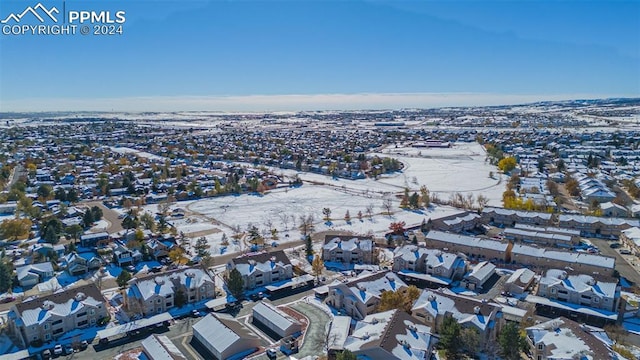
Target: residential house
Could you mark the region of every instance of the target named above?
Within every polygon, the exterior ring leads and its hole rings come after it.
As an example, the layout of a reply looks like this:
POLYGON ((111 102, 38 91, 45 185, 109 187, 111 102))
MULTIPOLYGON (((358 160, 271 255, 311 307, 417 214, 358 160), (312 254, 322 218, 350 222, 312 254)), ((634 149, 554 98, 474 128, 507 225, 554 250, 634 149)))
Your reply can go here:
POLYGON ((558 223, 560 227, 570 229, 579 230, 582 236, 589 237, 598 237, 619 238, 621 231, 633 227, 640 227, 640 221, 632 219, 612 218, 606 218, 593 216, 571 215, 561 214, 558 218, 558 223))
POLYGON ((126 293, 125 304, 130 311, 141 313, 145 316, 159 314, 174 308, 181 297, 185 303, 194 303, 215 298, 215 286, 214 282, 208 274, 203 270, 199 268, 188 268, 175 270, 158 275, 151 275, 138 278, 134 278, 129 281, 129 288, 126 293), (181 295, 177 295, 180 291, 181 295))
POLYGON ((137 250, 131 250, 121 244, 117 244, 114 250, 113 249, 113 254, 114 258, 119 266, 133 265, 134 263, 142 260, 142 254, 137 250))
POLYGON ((611 202, 607 202, 600 204, 600 210, 602 211, 602 215, 606 217, 619 217, 623 218, 629 216, 628 210, 624 206, 611 202))
POLYGON ((243 256, 232 259, 227 265, 227 270, 237 269, 242 276, 245 289, 255 289, 253 288, 269 285, 275 282, 291 279, 293 276, 293 266, 284 252, 282 250, 273 252, 257 254, 249 256, 243 256))
POLYGON ((96 233, 93 233, 81 235, 80 238, 81 245, 88 248, 104 246, 108 245, 110 238, 108 232, 100 232, 96 233))
POLYGON ((375 245, 372 238, 354 237, 344 237, 336 236, 334 237, 327 237, 322 249, 322 257, 324 262, 337 262, 353 264, 374 264, 374 247, 375 245))
POLYGON ((636 256, 640 255, 640 228, 636 227, 633 227, 622 231, 621 234, 620 239, 623 245, 630 249, 636 256))
POLYGON ((85 328, 96 325, 102 319, 108 316, 107 306, 103 297, 96 285, 91 283, 86 285, 66 290, 62 292, 40 297, 32 300, 14 304, 8 314, 9 331, 17 340, 19 346, 24 347, 35 343, 52 341, 73 330, 85 328))
POLYGON ((149 255, 154 259, 158 261, 164 258, 167 258, 170 250, 175 246, 174 242, 167 240, 162 240, 154 238, 147 242, 147 246, 149 250, 149 255))
POLYGON ((54 276, 54 270, 52 264, 49 262, 44 262, 42 263, 25 265, 20 267, 16 268, 16 275, 19 283, 21 287, 30 287, 42 282, 54 276))
POLYGON ((618 358, 609 346, 613 343, 601 329, 597 329, 577 323, 564 317, 554 319, 526 328, 527 341, 530 348, 530 352, 534 360, 559 360, 584 359, 613 360, 618 358))
POLYGON ((381 294, 385 291, 406 291, 407 285, 395 274, 391 272, 380 272, 375 274, 366 274, 346 283, 336 281, 328 286, 328 294, 326 303, 336 309, 340 310, 346 314, 357 320, 363 319, 368 315, 375 312, 380 302, 381 294))
POLYGON ((466 270, 466 263, 459 255, 450 253, 435 249, 429 249, 412 245, 405 245, 395 249, 394 254, 393 271, 408 281, 423 281, 437 286, 448 285, 454 280, 462 278, 466 270))
POLYGON ((421 360, 430 359, 437 340, 431 333, 432 329, 418 322, 402 310, 390 310, 380 313, 369 315, 356 323, 351 334, 345 339, 343 345, 344 349, 351 351, 357 358, 368 359, 421 360))
POLYGON ((502 308, 499 304, 490 303, 454 294, 448 291, 440 290, 424 290, 419 297, 414 303, 411 310, 412 316, 425 325, 429 327, 437 334, 441 329, 445 317, 453 317, 463 327, 476 329, 480 335, 480 347, 485 347, 494 341, 502 326, 502 308))
POLYGON ((72 252, 62 257, 61 262, 61 267, 65 269, 70 275, 75 276, 81 275, 87 273, 89 269, 87 260, 83 257, 79 256, 77 252, 72 252))
POLYGON ((0 215, 10 215, 14 214, 17 208, 17 202, 13 201, 15 202, 8 202, 1 204, 0 205, 0 215))
POLYGON ((537 296, 585 306, 614 312, 617 311, 620 298, 620 289, 617 281, 597 281, 594 277, 587 275, 568 275, 565 270, 551 269, 546 272, 545 276, 540 279, 537 292, 537 296))

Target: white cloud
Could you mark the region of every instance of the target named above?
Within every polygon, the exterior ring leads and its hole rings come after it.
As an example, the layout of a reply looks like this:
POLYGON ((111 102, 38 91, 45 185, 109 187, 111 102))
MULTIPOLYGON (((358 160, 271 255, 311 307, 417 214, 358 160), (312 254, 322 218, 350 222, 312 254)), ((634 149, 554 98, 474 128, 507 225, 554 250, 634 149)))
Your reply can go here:
POLYGON ((625 95, 599 94, 518 95, 506 94, 471 93, 361 93, 357 94, 278 95, 216 96, 168 96, 76 99, 66 98, 43 98, 12 100, 0 100, 0 109, 6 112, 69 111, 125 111, 129 112, 146 111, 283 111, 318 110, 383 109, 444 107, 451 106, 475 106, 519 104, 542 101, 620 97, 625 95))

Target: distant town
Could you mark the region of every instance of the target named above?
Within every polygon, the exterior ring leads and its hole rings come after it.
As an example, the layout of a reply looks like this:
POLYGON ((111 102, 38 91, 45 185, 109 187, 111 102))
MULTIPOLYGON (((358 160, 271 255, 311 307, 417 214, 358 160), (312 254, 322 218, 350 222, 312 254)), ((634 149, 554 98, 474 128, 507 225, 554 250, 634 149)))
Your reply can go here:
POLYGON ((385 359, 607 360, 640 358, 640 98, 547 102, 510 106, 423 109, 257 113, 186 112, 142 113, 0 113, 0 360, 17 359, 306 359, 352 360, 385 359))

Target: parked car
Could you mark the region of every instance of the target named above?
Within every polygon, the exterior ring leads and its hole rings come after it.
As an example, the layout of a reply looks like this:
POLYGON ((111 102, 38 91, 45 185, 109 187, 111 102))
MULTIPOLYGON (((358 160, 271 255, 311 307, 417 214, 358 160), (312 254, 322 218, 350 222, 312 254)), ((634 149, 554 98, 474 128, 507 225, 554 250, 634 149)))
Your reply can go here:
POLYGON ((88 347, 88 342, 85 340, 84 340, 80 342, 79 347, 80 350, 86 350, 88 347))
POLYGON ((132 273, 135 272, 135 267, 132 265, 130 265, 126 267, 126 270, 132 273))
POLYGON ((611 244, 610 243, 610 248, 615 249, 620 248, 621 246, 621 244, 616 242, 615 242, 611 244))
POLYGON ((46 360, 51 358, 52 354, 51 355, 51 350, 47 349, 46 349, 42 351, 41 356, 42 354, 42 359, 44 359, 46 360))
POLYGON ((195 309, 193 310, 192 311, 192 316, 195 317, 200 317, 201 315, 200 311, 195 309))
POLYGON ((629 255, 633 253, 630 250, 626 249, 621 249, 619 250, 620 254, 622 254, 629 255))
POLYGON ((265 353, 269 359, 276 359, 277 357, 277 351, 274 349, 267 349, 265 353))
POLYGON ((70 355, 74 353, 74 349, 73 348, 70 344, 65 344, 63 348, 65 356, 66 355, 70 355))
POLYGON ((59 356, 63 354, 63 349, 62 345, 58 344, 56 344, 53 351, 54 356, 59 356))

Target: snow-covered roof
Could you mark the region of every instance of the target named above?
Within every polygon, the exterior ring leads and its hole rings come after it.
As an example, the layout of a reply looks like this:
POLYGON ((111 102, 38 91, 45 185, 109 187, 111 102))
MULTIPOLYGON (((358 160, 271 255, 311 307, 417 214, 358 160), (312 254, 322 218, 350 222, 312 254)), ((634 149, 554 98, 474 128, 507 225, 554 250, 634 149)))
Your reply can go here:
POLYGON ((449 313, 461 324, 471 324, 483 332, 487 328, 495 325, 491 319, 493 313, 500 311, 500 307, 495 304, 491 304, 465 297, 451 294, 446 294, 440 291, 424 290, 419 297, 414 303, 412 308, 412 312, 420 309, 423 309, 435 318, 438 314, 442 315, 449 313))
POLYGON ((152 335, 145 339, 141 343, 145 353, 149 356, 151 360, 174 360, 187 359, 184 355, 171 341, 167 336, 163 335, 152 334, 152 335))
POLYGON ((146 300, 156 295, 163 296, 163 297, 174 293, 174 281, 183 285, 188 289, 194 289, 200 287, 206 283, 214 283, 209 275, 201 269, 197 268, 190 268, 186 269, 181 269, 160 275, 150 276, 144 278, 132 280, 129 292, 131 296, 139 297, 146 300))
POLYGON ((565 318, 561 317, 530 327, 526 329, 527 335, 532 341, 535 346, 543 346, 548 359, 573 359, 577 358, 587 360, 597 360, 614 359, 613 355, 605 345, 598 338, 593 336, 590 332, 584 330, 579 324, 565 318))
POLYGON ((560 251, 542 248, 519 244, 514 244, 512 248, 512 254, 533 257, 551 259, 568 263, 582 264, 587 265, 596 265, 604 268, 613 269, 615 266, 615 258, 598 255, 594 254, 573 252, 560 251))
POLYGON ((242 326, 242 324, 233 320, 224 321, 213 314, 210 313, 195 324, 192 327, 194 334, 198 333, 202 339, 207 340, 208 344, 220 353, 224 353, 224 351, 232 346, 243 338, 256 338, 257 336, 242 326), (232 327, 231 322, 236 326, 232 327))
POLYGON ((364 239, 356 238, 346 239, 342 239, 339 237, 335 237, 323 245, 323 249, 330 251, 339 248, 345 251, 351 251, 355 250, 359 248, 363 251, 372 251, 373 243, 372 239, 364 239))
POLYGON ((254 314, 258 314, 272 322, 277 328, 283 331, 288 329, 294 325, 301 325, 298 321, 285 313, 281 310, 263 300, 258 303, 254 306, 252 310, 254 314))
POLYGON ((555 269, 550 269, 540 280, 540 285, 554 286, 558 285, 568 290, 579 293, 590 292, 602 298, 614 298, 616 293, 617 283, 611 282, 603 282, 595 280, 592 276, 583 274, 577 275, 567 275, 566 271, 555 269))
POLYGON ((433 230, 426 235, 426 240, 433 240, 455 244, 492 250, 506 252, 509 243, 492 240, 478 238, 471 236, 467 236, 433 230))

